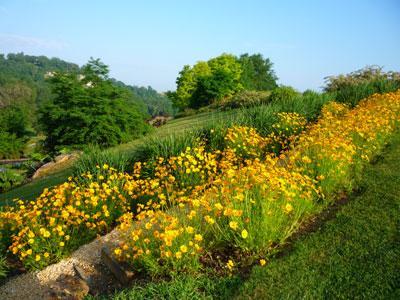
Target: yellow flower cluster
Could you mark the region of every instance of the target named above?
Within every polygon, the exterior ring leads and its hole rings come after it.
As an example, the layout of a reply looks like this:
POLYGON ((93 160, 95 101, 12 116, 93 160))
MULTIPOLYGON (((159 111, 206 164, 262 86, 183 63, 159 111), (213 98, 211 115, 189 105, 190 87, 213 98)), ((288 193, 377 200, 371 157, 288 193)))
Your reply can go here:
POLYGON ((264 138, 257 133, 256 129, 248 127, 242 126, 236 126, 228 129, 225 138, 226 144, 228 149, 230 149, 239 157, 248 159, 249 158, 254 158, 261 156, 267 143, 267 139, 264 138))
POLYGON ((293 143, 298 135, 307 125, 307 121, 305 117, 297 113, 292 113, 282 112, 277 114, 278 120, 275 124, 272 125, 273 130, 267 137, 268 145, 267 150, 276 154, 278 154, 282 151, 287 149, 289 145, 293 144, 293 143))
MULTIPOLYGON (((237 248, 258 253, 277 243, 284 241, 299 225, 304 218, 321 210, 321 202, 316 200, 354 183, 356 177, 360 172, 362 165, 381 149, 395 129, 399 127, 400 105, 400 92, 383 95, 376 95, 363 101, 355 109, 350 110, 344 105, 336 103, 329 104, 323 108, 321 118, 301 133, 289 149, 278 156, 268 154, 262 155, 256 152, 267 144, 267 138, 260 137, 254 129, 243 127, 233 128, 227 131, 228 147, 220 155, 216 172, 202 188, 201 192, 186 194, 174 198, 174 206, 166 209, 149 201, 146 205, 140 207, 135 217, 129 216, 123 218, 121 229, 125 234, 124 242, 115 251, 116 256, 133 264, 137 270, 145 270, 152 274, 197 269, 202 256, 209 252, 222 247, 237 248), (238 157, 242 155, 247 158, 244 164, 238 157)), ((300 129, 305 127, 304 119, 299 116, 294 127, 300 129)), ((233 270, 235 263, 230 259, 226 264, 226 269, 233 270)), ((266 261, 262 259, 259 264, 265 265, 266 261)), ((282 115, 283 119, 288 120, 288 115, 282 115)))
POLYGON ((83 175, 92 180, 83 185, 79 185, 71 180, 50 190, 45 189, 38 199, 28 203, 18 200, 15 206, 8 207, 0 213, 0 240, 3 245, 8 245, 11 252, 19 257, 28 268, 39 268, 52 262, 67 254, 81 244, 92 239, 98 234, 103 234, 113 226, 116 219, 127 211, 128 207, 126 199, 121 192, 123 182, 129 178, 128 174, 119 173, 105 165, 108 175, 103 179, 95 178, 90 174, 83 175))
POLYGON ((399 126, 400 100, 400 91, 381 95, 377 94, 361 101, 357 107, 351 110, 345 105, 333 102, 323 106, 321 119, 316 123, 309 126, 308 130, 298 137, 295 144, 289 154, 289 159, 294 166, 302 168, 304 173, 319 180, 321 188, 325 195, 329 195, 341 190, 351 190, 361 174, 363 165, 380 152, 394 131, 399 126))
MULTIPOLYGON (((272 133, 264 138, 254 128, 238 126, 227 129, 224 139, 226 148, 208 152, 204 143, 192 148, 188 147, 181 154, 168 158, 158 158, 155 162, 135 163, 133 174, 120 173, 106 165, 102 166, 101 175, 85 174, 83 183, 71 180, 50 190, 45 190, 37 200, 27 203, 18 200, 15 207, 7 207, 0 212, 0 251, 4 251, 4 245, 29 268, 40 268, 69 253, 74 249, 117 224, 125 237, 120 246, 114 250, 115 256, 132 264, 138 270, 144 270, 154 275, 182 271, 196 271, 208 253, 221 248, 234 248, 257 254, 283 241, 295 231, 304 218, 319 211, 326 201, 315 201, 324 198, 331 199, 338 190, 351 189, 357 181, 364 165, 378 153, 399 126, 400 106, 400 92, 376 95, 364 100, 354 109, 335 102, 325 105, 317 122, 307 125, 304 117, 295 113, 280 113, 272 133)), ((238 263, 231 259, 224 263, 227 270, 234 270, 238 263)), ((260 259, 260 265, 265 265, 265 259, 260 259)))

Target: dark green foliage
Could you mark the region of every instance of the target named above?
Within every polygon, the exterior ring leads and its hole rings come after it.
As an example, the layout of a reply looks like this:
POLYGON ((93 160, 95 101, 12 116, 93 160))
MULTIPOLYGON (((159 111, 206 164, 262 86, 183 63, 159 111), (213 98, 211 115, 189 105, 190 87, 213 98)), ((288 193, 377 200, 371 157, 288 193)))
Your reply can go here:
POLYGON ((234 96, 225 99, 220 103, 215 106, 225 109, 242 108, 263 105, 261 104, 266 104, 270 102, 270 98, 271 92, 269 91, 255 91, 245 90, 235 94, 234 96))
POLYGON ((11 105, 6 107, 5 107, 0 110, 0 132, 7 132, 14 135, 18 138, 22 138, 26 137, 29 133, 28 129, 29 123, 27 114, 22 107, 15 105, 11 105))
POLYGON ((128 86, 128 87, 136 97, 142 101, 146 105, 147 109, 147 113, 152 117, 161 115, 164 116, 170 116, 174 115, 174 111, 172 105, 172 103, 169 98, 165 95, 159 93, 151 87, 147 87, 128 86))
POLYGON ((12 159, 19 158, 23 155, 23 151, 25 146, 25 143, 23 139, 19 139, 15 134, 11 134, 7 132, 0 132, 0 159, 12 159))
MULTIPOLYGON (((6 260, 5 258, 0 256, 0 281, 3 278, 5 278, 7 274, 7 269, 8 269, 7 265, 6 260)), ((1 251, 1 247, 0 249, 1 251)))
POLYGON ((139 111, 136 105, 129 100, 131 96, 130 92, 123 88, 114 86, 108 78, 108 68, 98 60, 90 60, 88 64, 84 66, 81 74, 75 73, 57 73, 49 79, 55 96, 53 101, 42 107, 40 121, 47 136, 45 142, 46 147, 51 151, 64 146, 80 147, 87 144, 96 144, 102 147, 109 147, 141 135, 148 130, 148 126, 144 122, 145 117, 139 111))
POLYGON ((140 87, 136 86, 128 85, 120 81, 113 79, 110 80, 116 85, 127 89, 132 92, 132 101, 136 103, 139 106, 140 110, 152 117, 157 116, 173 116, 175 112, 172 106, 171 100, 165 95, 160 93, 155 90, 150 86, 146 87, 140 87))
POLYGON ((279 102, 292 99, 297 96, 301 94, 293 88, 289 86, 282 86, 275 88, 271 93, 270 100, 274 102, 279 102))
POLYGON ((14 170, 3 167, 0 164, 0 193, 4 192, 10 189, 14 186, 18 184, 23 183, 22 182, 24 178, 20 174, 15 171, 14 170))
POLYGON ((324 88, 325 91, 334 94, 336 101, 349 104, 353 106, 357 104, 360 100, 369 96, 375 93, 382 93, 395 91, 400 88, 400 72, 383 72, 381 67, 373 66, 368 66, 364 68, 351 73, 350 74, 326 77, 325 80, 326 84, 324 88))
POLYGON ((273 64, 268 57, 265 60, 261 54, 255 54, 251 55, 247 54, 242 54, 239 58, 239 62, 242 68, 241 81, 242 85, 245 90, 256 91, 264 91, 271 90, 277 87, 277 78, 272 68, 273 64))
MULTIPOLYGON (((19 98, 15 98, 15 103, 7 103, 7 100, 10 95, 17 95, 18 93, 9 93, 2 98, 4 101, 5 106, 0 107, 0 159, 11 158, 19 158, 23 155, 25 144, 29 136, 33 134, 32 125, 32 117, 29 102, 25 102, 19 98)), ((0 96, 1 92, 1 86, 0 89, 0 96)))

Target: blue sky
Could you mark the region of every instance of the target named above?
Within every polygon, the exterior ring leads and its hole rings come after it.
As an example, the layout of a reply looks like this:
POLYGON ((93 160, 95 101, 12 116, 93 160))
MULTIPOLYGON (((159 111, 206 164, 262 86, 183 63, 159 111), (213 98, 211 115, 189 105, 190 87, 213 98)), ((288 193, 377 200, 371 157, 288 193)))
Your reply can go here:
POLYGON ((0 0, 0 53, 23 52, 27 54, 53 56, 82 65, 91 57, 100 58, 110 66, 112 76, 129 84, 151 86, 160 91, 174 89, 177 75, 184 65, 211 58, 225 52, 238 55, 242 53, 260 53, 272 60, 280 84, 291 85, 300 90, 317 89, 323 85, 323 78, 328 75, 346 73, 373 64, 384 66, 385 70, 400 70, 400 0, 360 0, 246 1, 203 0, 199 1, 183 0, 158 1, 146 0, 138 1, 23 0, 0 0))

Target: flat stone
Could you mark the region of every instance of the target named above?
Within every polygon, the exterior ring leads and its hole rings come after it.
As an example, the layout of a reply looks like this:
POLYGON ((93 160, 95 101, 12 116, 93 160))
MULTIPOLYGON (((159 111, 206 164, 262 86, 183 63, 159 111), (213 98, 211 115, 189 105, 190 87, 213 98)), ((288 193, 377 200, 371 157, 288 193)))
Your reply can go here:
POLYGON ((133 272, 127 269, 125 265, 116 260, 112 254, 109 248, 105 246, 101 250, 101 258, 104 265, 109 269, 119 282, 120 282, 125 285, 129 284, 133 278, 134 274, 133 272))
POLYGON ((54 283, 50 284, 47 292, 45 298, 47 300, 59 299, 78 300, 84 299, 84 298, 89 292, 89 287, 85 281, 78 276, 64 275, 60 275, 54 283))

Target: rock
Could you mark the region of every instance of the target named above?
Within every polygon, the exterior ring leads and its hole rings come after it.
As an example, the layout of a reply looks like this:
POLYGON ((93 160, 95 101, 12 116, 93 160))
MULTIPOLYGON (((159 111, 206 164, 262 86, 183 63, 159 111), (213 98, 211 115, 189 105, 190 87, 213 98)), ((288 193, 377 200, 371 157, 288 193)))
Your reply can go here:
POLYGON ((126 268, 126 267, 114 258, 111 253, 108 247, 103 247, 101 251, 101 257, 102 261, 107 268, 109 269, 119 282, 125 285, 126 285, 133 279, 134 273, 126 268))
POLYGON ((89 287, 83 279, 78 276, 64 275, 60 275, 55 282, 50 284, 45 299, 48 300, 62 299, 69 300, 80 300, 84 298, 89 292, 89 287))
POLYGON ((74 153, 70 154, 63 154, 56 157, 55 157, 54 161, 49 162, 40 167, 34 174, 31 179, 34 179, 45 176, 57 170, 62 168, 65 165, 69 164, 78 157, 78 153, 74 153))

